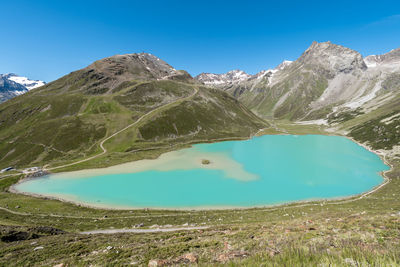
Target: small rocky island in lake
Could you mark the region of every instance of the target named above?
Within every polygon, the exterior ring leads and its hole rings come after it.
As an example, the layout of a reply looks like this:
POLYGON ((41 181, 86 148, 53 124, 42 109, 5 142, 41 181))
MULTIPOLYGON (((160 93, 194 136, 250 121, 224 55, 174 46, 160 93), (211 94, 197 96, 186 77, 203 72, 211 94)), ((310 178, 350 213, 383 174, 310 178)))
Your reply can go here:
POLYGON ((202 163, 203 165, 207 165, 211 163, 211 161, 207 159, 202 159, 202 163))

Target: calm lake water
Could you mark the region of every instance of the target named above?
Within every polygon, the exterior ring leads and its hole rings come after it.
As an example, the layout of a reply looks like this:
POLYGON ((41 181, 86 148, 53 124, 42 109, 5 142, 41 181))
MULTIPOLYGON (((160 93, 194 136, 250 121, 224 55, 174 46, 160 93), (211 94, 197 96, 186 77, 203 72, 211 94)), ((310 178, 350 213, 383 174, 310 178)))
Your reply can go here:
POLYGON ((378 156, 344 137, 316 135, 266 135, 243 141, 230 141, 208 144, 198 144, 190 148, 164 154, 158 160, 146 160, 102 169, 56 174, 34 179, 19 184, 14 188, 19 191, 57 197, 90 205, 120 208, 132 208, 155 207, 163 208, 230 207, 244 207, 276 204, 302 200, 343 197, 361 193, 369 190, 384 181, 379 172, 389 169, 378 156), (212 162, 208 166, 201 163, 201 159, 208 159, 212 162))

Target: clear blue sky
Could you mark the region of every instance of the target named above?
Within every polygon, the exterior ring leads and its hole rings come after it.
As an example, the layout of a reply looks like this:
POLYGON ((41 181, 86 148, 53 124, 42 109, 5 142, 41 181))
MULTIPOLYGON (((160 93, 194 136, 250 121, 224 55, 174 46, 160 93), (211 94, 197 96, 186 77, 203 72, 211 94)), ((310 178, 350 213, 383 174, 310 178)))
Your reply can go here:
POLYGON ((368 1, 337 0, 333 1, 220 1, 216 0, 188 1, 134 1, 50 0, 52 1, 10 0, 1 2, 0 63, 0 73, 13 72, 33 78, 50 81, 83 67, 98 59, 117 54, 133 53, 145 51, 160 57, 176 68, 188 70, 193 76, 203 72, 221 73, 234 69, 242 69, 247 72, 252 73, 275 66, 285 59, 294 60, 314 41, 331 41, 354 49, 364 55, 384 53, 400 46, 400 1, 368 1))

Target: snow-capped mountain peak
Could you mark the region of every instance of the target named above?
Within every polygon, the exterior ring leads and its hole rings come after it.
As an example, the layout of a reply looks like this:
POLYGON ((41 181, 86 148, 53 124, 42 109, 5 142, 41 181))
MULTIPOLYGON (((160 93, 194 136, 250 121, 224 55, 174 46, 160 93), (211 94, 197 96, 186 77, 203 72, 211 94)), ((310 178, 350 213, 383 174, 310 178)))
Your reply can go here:
POLYGON ((45 85, 45 82, 38 80, 31 80, 26 77, 15 75, 17 74, 12 73, 8 73, 3 76, 4 77, 19 84, 24 86, 27 90, 31 90, 38 87, 45 85))
POLYGON ((35 88, 45 85, 45 82, 37 80, 31 80, 26 77, 19 76, 13 73, 9 73, 7 74, 0 74, 0 103, 19 95, 23 94, 35 88))
POLYGON ((224 85, 234 83, 239 83, 247 80, 253 76, 251 75, 250 75, 241 70, 233 70, 223 74, 203 73, 200 74, 195 78, 199 81, 207 85, 224 85))
POLYGON ((241 70, 232 70, 225 74, 227 78, 235 82, 240 82, 246 80, 252 76, 248 74, 241 70))
POLYGON ((248 81, 254 82, 254 81, 263 79, 267 76, 270 83, 272 81, 272 77, 276 72, 281 71, 288 67, 293 61, 285 60, 274 69, 263 70, 254 75, 247 74, 247 73, 241 70, 233 70, 223 74, 206 73, 202 73, 195 77, 195 79, 207 85, 214 86, 223 86, 231 84, 237 84, 242 83, 248 81))

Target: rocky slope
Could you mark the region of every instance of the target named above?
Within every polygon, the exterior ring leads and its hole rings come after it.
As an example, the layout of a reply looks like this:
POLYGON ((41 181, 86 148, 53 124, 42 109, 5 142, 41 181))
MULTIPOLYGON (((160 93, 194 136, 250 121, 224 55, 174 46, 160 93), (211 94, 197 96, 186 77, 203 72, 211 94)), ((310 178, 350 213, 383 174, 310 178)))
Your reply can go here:
POLYGON ((173 143, 181 143, 218 138, 250 136, 266 124, 232 97, 219 90, 205 87, 195 81, 187 72, 177 70, 153 55, 141 53, 141 54, 118 55, 100 60, 83 69, 71 73, 57 80, 4 103, 0 105, 0 165, 17 167, 69 161, 95 154, 99 151, 98 143, 103 139, 132 123, 145 114, 163 105, 160 111, 149 116, 135 127, 130 128, 106 143, 109 157, 129 158, 129 151, 156 146, 167 146, 173 143))
POLYGON ((33 89, 44 85, 45 83, 43 81, 35 80, 31 80, 25 77, 19 76, 12 73, 6 74, 0 74, 0 103, 19 95, 23 94, 33 89))

